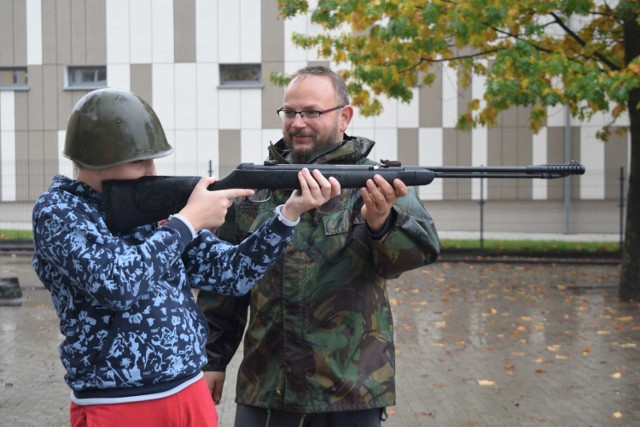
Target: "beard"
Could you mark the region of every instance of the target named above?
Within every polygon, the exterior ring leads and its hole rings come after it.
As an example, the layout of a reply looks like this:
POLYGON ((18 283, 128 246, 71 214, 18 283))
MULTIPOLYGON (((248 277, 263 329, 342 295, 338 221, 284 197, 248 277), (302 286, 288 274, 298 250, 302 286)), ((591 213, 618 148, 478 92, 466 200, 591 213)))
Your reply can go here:
POLYGON ((337 122, 327 137, 319 137, 317 133, 311 135, 307 132, 293 130, 284 134, 283 138, 286 145, 290 151, 290 160, 292 163, 303 164, 307 164, 314 160, 316 156, 322 152, 326 151, 327 148, 340 143, 340 133, 338 124, 337 122), (293 136, 302 135, 313 136, 313 145, 310 147, 295 146, 293 142, 293 136))

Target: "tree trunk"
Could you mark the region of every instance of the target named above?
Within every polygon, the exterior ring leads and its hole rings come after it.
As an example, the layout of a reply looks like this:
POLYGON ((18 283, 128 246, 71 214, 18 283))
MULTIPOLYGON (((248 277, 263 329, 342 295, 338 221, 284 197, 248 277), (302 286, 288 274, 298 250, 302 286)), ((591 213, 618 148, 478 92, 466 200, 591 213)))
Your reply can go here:
MULTIPOLYGON (((628 108, 630 124, 631 148, 631 155, 626 217, 626 225, 624 247, 620 278, 619 297, 624 300, 640 301, 640 111, 638 107, 640 100, 640 89, 636 88, 629 94, 628 108)), ((624 18, 625 58, 626 64, 640 55, 640 43, 636 43, 640 38, 640 26, 637 21, 637 14, 624 18)))

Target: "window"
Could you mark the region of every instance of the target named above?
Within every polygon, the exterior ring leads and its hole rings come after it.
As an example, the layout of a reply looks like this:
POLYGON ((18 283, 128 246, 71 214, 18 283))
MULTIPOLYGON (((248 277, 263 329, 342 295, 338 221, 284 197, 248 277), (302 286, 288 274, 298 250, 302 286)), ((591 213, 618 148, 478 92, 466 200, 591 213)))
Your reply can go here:
POLYGON ((0 89, 8 88, 15 89, 24 89, 28 88, 28 75, 26 67, 0 67, 0 89))
POLYGON ((261 64, 220 64, 220 86, 225 87, 259 87, 262 85, 261 72, 261 64))
POLYGON ((106 87, 106 66, 69 66, 67 74, 67 88, 72 89, 90 89, 106 87))

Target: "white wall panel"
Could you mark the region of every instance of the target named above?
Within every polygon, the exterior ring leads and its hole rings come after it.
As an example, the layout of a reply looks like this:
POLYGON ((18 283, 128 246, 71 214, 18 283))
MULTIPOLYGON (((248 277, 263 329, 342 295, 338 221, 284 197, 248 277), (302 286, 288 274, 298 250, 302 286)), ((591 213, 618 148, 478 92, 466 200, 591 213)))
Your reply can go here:
POLYGON ((152 35, 153 63, 174 63, 174 27, 173 0, 152 0, 152 35))
MULTIPOLYGON (((419 165, 428 166, 443 166, 443 128, 419 128, 419 165)), ((429 185, 419 187, 419 195, 421 199, 432 200, 443 200, 443 186, 442 179, 436 179, 429 185)))
MULTIPOLYGON (((532 160, 533 164, 543 164, 548 162, 548 147, 547 128, 542 128, 537 134, 533 134, 532 139, 532 160)), ((532 198, 535 200, 546 200, 548 196, 548 180, 538 179, 532 179, 532 198)))
POLYGON ((443 127, 451 128, 455 128, 458 118, 458 104, 459 100, 457 76, 455 69, 443 64, 442 69, 442 113, 443 127))
POLYGON ((130 62, 136 64, 148 64, 152 62, 152 11, 151 0, 135 0, 130 2, 130 41, 131 51, 130 62))
POLYGON ((580 143, 581 163, 585 166, 586 170, 585 174, 580 177, 580 198, 584 200, 587 199, 604 199, 605 195, 605 181, 604 176, 605 166, 604 143, 596 138, 596 133, 599 127, 592 127, 584 126, 580 128, 580 143))
POLYGON ((397 126, 400 128, 419 128, 419 116, 420 106, 418 89, 414 88, 412 91, 412 100, 408 103, 397 101, 397 126))
POLYGON ((209 175, 209 161, 211 161, 211 166, 213 170, 212 175, 221 178, 219 172, 219 134, 217 130, 199 130, 197 134, 197 149, 199 161, 197 170, 193 172, 199 176, 209 175))
POLYGON ((217 88, 219 80, 219 68, 217 64, 197 64, 197 127, 200 129, 218 129, 218 106, 219 92, 217 88))
POLYGON ((59 173, 71 178, 75 177, 74 173, 74 169, 73 162, 62 154, 64 149, 66 136, 66 130, 59 130, 58 133, 57 145, 58 157, 58 169, 59 173))
POLYGON ((258 129, 248 129, 250 130, 242 129, 241 134, 240 149, 242 162, 246 162, 258 164, 262 164, 265 158, 263 151, 266 144, 262 139, 262 130, 258 129))
POLYGON ((565 107, 562 105, 556 105, 558 106, 548 107, 547 110, 547 127, 564 127, 565 121, 565 107))
POLYGON ((197 80, 196 65, 193 63, 177 63, 175 66, 175 98, 174 102, 175 114, 175 129, 195 129, 197 126, 197 80))
POLYGON ((207 62, 217 62, 218 58, 218 10, 217 1, 205 0, 196 0, 196 59, 198 63, 207 62))
POLYGON ((165 126, 164 130, 168 141, 173 148, 174 146, 174 151, 171 155, 160 158, 154 160, 156 167, 158 175, 183 175, 182 171, 176 171, 176 156, 175 152, 176 146, 176 133, 174 129, 167 129, 165 126))
POLYGON ((130 90, 130 64, 107 64, 107 84, 109 87, 118 88, 126 90, 130 90))
POLYGON ((383 110, 381 114, 375 118, 375 126, 380 128, 397 127, 398 105, 399 101, 394 100, 383 96, 382 95, 379 99, 383 106, 383 110))
POLYGON ((154 64, 152 67, 153 76, 152 89, 152 99, 153 107, 161 122, 165 130, 171 129, 175 129, 175 69, 173 64, 154 64))
POLYGON ((106 13, 106 36, 107 64, 129 64, 130 60, 130 9, 128 0, 110 0, 105 3, 106 13))
MULTIPOLYGON (((305 34, 307 34, 308 26, 308 19, 305 15, 301 16, 299 15, 293 18, 285 20, 284 25, 285 62, 303 62, 307 61, 307 51, 296 46, 292 43, 291 38, 294 32, 305 34)), ((292 72, 301 67, 295 65, 293 70, 287 69, 287 72, 292 72)))
POLYGON ((261 47, 262 34, 261 29, 261 17, 262 9, 260 0, 240 0, 240 62, 245 63, 258 63, 262 60, 261 47))
POLYGON ((378 162, 382 159, 387 160, 398 160, 398 133, 396 128, 379 128, 375 130, 374 140, 376 143, 373 149, 368 157, 372 160, 378 162))
POLYGON ((27 0, 26 7, 27 44, 27 65, 43 65, 42 26, 42 5, 41 0, 27 0))
MULTIPOLYGON (((371 116, 367 117, 361 114, 360 109, 354 106, 354 114, 352 120, 350 124, 350 128, 356 129, 356 128, 360 129, 365 128, 374 128, 376 125, 376 118, 371 116)), ((347 133, 350 134, 349 130, 348 128, 347 133)))
POLYGON ((241 98, 241 89, 226 89, 218 91, 219 103, 219 129, 241 129, 241 105, 242 107, 241 98))
POLYGON ((0 130, 5 131, 15 131, 15 91, 6 91, 2 90, 4 91, 0 91, 0 130))
POLYGON ((0 170, 2 174, 2 185, 1 189, 2 201, 16 201, 16 158, 15 145, 16 141, 15 130, 15 92, 11 91, 0 91, 0 131, 0 170))
MULTIPOLYGON (((487 128, 483 127, 472 129, 472 144, 471 148, 472 152, 472 166, 488 166, 488 133, 487 128)), ((487 180, 473 179, 471 181, 471 196, 473 200, 480 200, 481 196, 481 192, 486 198, 487 194, 488 184, 487 180)))
POLYGON ((262 126, 262 91, 259 89, 244 89, 240 91, 241 103, 241 108, 240 112, 241 116, 241 129, 260 129, 262 126))
MULTIPOLYGON (((286 61, 284 65, 284 72, 288 74, 292 74, 299 69, 304 67, 308 64, 307 63, 304 59, 300 61, 286 61)), ((287 43, 286 39, 285 37, 285 43, 287 43)))
POLYGON ((264 159, 268 158, 268 152, 267 148, 271 142, 274 146, 283 136, 282 128, 277 128, 275 129, 263 129, 263 135, 262 139, 264 147, 262 153, 264 159))
MULTIPOLYGON (((363 137, 370 139, 374 141, 376 140, 376 132, 375 128, 371 127, 354 127, 349 128, 346 133, 350 136, 354 136, 363 137)), ((369 158, 373 159, 376 158, 370 155, 369 158)), ((375 151, 372 152, 375 154, 375 151)))
POLYGON ((174 151, 173 156, 175 157, 176 169, 176 173, 182 175, 195 175, 196 166, 199 160, 198 151, 198 144, 197 131, 194 129, 175 129, 174 151))
POLYGON ((218 4, 218 38, 219 42, 218 49, 220 63, 238 63, 241 59, 241 35, 239 23, 243 21, 240 15, 240 1, 220 1, 218 4))

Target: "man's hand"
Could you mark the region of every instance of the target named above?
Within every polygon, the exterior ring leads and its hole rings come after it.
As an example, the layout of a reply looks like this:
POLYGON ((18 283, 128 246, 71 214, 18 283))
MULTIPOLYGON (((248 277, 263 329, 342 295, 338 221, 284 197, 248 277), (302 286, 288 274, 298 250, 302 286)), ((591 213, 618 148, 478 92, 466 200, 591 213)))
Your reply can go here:
POLYGON ((320 171, 316 169, 311 172, 305 167, 298 174, 301 189, 293 192, 291 196, 286 202, 281 212, 284 217, 291 221, 296 221, 301 214, 313 208, 316 208, 324 204, 331 198, 336 196, 340 193, 341 189, 340 183, 333 177, 325 178, 320 171))
POLYGON ((223 388, 225 377, 225 372, 217 371, 204 371, 204 377, 208 385, 215 405, 219 404, 221 400, 223 388))
POLYGON ((381 175, 376 175, 371 179, 367 180, 366 187, 361 189, 361 193, 364 203, 361 212, 373 234, 380 231, 385 224, 392 208, 398 198, 405 196, 409 192, 406 186, 400 179, 395 179, 392 187, 381 175))

